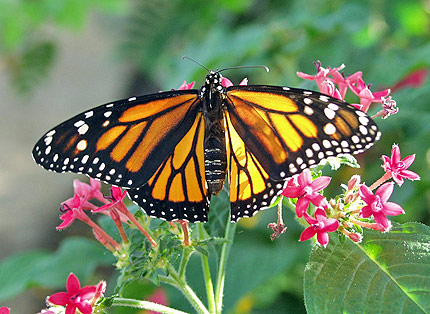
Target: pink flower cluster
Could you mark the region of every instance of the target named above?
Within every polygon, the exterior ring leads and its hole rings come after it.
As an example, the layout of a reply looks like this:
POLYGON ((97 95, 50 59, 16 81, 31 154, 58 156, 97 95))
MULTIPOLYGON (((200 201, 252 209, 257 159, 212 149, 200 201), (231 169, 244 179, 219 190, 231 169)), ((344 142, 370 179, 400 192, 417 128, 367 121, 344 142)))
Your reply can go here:
MULTIPOLYGON (((406 169, 414 162, 415 154, 401 160, 399 146, 394 144, 391 157, 382 156, 385 173, 382 177, 369 187, 364 184, 360 184, 360 179, 358 175, 353 176, 349 182, 343 199, 328 201, 320 192, 329 185, 331 178, 323 175, 312 180, 312 172, 308 169, 290 179, 282 193, 285 197, 296 199, 295 206, 296 213, 298 218, 303 217, 309 226, 303 232, 300 237, 300 241, 305 241, 316 235, 319 244, 326 248, 329 241, 328 233, 338 230, 356 242, 361 242, 362 235, 352 230, 353 224, 385 232, 390 230, 392 225, 387 216, 395 216, 405 213, 400 205, 388 201, 394 190, 394 183, 385 181, 392 178, 400 187, 403 183, 404 179, 419 180, 418 174, 406 169), (310 204, 314 205, 313 217, 308 213, 310 204), (375 223, 362 220, 367 218, 375 223), (376 188, 376 192, 371 191, 376 188)), ((272 229, 274 224, 269 224, 272 229)))
POLYGON ((357 108, 365 112, 367 112, 372 103, 383 103, 383 109, 375 115, 378 116, 382 116, 385 118, 390 115, 398 112, 395 101, 388 96, 390 93, 390 89, 386 89, 381 91, 375 92, 370 91, 371 85, 364 82, 361 71, 356 72, 353 74, 346 77, 340 71, 344 69, 345 65, 333 68, 329 67, 323 68, 320 61, 316 61, 315 64, 317 71, 317 75, 312 75, 301 72, 297 72, 297 75, 301 78, 308 80, 314 80, 317 84, 320 92, 342 100, 344 99, 349 88, 355 95, 359 97, 360 102, 352 105, 357 108))
MULTIPOLYGON (((328 246, 329 239, 328 232, 339 231, 357 243, 361 241, 362 235, 354 229, 354 225, 386 232, 390 230, 392 225, 387 216, 395 216, 405 213, 400 205, 388 201, 394 190, 394 182, 384 182, 391 179, 400 186, 404 183, 404 179, 419 180, 419 175, 407 169, 415 159, 415 155, 411 155, 401 159, 399 145, 393 145, 391 157, 383 155, 382 157, 385 174, 369 187, 361 183, 358 175, 353 176, 349 182, 343 197, 329 202, 320 192, 330 184, 331 178, 323 175, 312 180, 312 172, 308 169, 289 179, 282 195, 288 198, 295 199, 295 209, 298 219, 303 217, 308 226, 300 236, 300 241, 304 241, 316 236, 317 242, 324 247, 328 246)), ((323 68, 318 60, 315 64, 318 73, 314 75, 297 72, 298 77, 308 80, 314 80, 322 93, 344 100, 348 88, 360 99, 360 104, 351 104, 361 110, 366 112, 372 103, 382 103, 382 110, 375 115, 385 118, 398 112, 395 101, 389 96, 390 88, 375 93, 370 90, 371 85, 364 84, 361 71, 346 77, 340 71, 344 69, 344 65, 334 68, 329 67, 323 68)), ((405 83, 399 83, 396 88, 422 83, 423 75, 419 75, 420 83, 406 77, 405 83)), ((282 228, 282 233, 277 230, 281 227, 273 223, 268 225, 276 232, 272 239, 284 232, 286 228, 282 228)), ((278 217, 278 222, 283 220, 278 217)))

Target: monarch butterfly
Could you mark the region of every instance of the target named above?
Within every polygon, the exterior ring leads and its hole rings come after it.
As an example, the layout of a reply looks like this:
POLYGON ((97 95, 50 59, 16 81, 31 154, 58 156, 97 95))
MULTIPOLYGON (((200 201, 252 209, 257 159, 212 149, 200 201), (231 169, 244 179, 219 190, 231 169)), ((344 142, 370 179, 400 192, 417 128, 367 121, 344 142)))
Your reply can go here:
POLYGON ((227 176, 229 183, 232 221, 252 216, 259 210, 270 206, 283 189, 286 179, 330 156, 359 153, 370 147, 380 136, 377 126, 367 114, 342 101, 317 92, 286 87, 261 85, 231 86, 226 88, 221 83, 223 78, 220 70, 208 72, 205 83, 200 89, 174 90, 125 99, 102 105, 75 116, 49 131, 38 141, 33 150, 33 156, 36 162, 44 168, 53 171, 82 173, 110 184, 126 188, 131 199, 149 215, 167 220, 207 221, 211 195, 220 194, 227 176))

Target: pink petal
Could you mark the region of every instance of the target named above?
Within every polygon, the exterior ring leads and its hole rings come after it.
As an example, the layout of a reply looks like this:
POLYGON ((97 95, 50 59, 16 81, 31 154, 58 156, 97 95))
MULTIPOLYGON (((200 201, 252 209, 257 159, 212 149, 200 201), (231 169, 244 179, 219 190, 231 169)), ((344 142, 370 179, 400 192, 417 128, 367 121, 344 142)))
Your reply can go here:
POLYGON ((382 226, 385 230, 386 229, 390 226, 389 221, 383 212, 376 212, 378 213, 374 213, 373 215, 375 222, 382 226))
POLYGON ((325 225, 323 229, 320 231, 328 232, 332 232, 336 231, 339 227, 339 222, 338 220, 333 218, 330 218, 325 221, 325 225))
POLYGON ((305 198, 306 198, 314 205, 318 207, 327 208, 328 208, 328 202, 324 196, 320 194, 314 194, 312 195, 306 195, 305 198))
POLYGON ((315 228, 311 227, 308 227, 301 233, 299 241, 304 241, 308 240, 313 237, 316 233, 316 232, 315 228))
POLYGON ((299 174, 298 178, 298 182, 299 186, 304 187, 310 185, 312 181, 312 177, 311 173, 309 169, 305 169, 302 173, 299 174))
POLYGON ((307 210, 309 205, 309 200, 306 198, 302 198, 304 197, 297 199, 296 208, 296 214, 300 219, 307 210))
POLYGON ((318 207, 315 212, 314 214, 315 218, 317 221, 318 222, 323 221, 324 223, 327 219, 326 213, 325 213, 324 209, 323 209, 320 207, 318 207))
POLYGON ((393 179, 399 186, 403 186, 402 185, 404 182, 403 175, 402 177, 399 173, 395 172, 392 172, 394 173, 391 173, 393 179))
POLYGON ((375 198, 374 195, 370 189, 366 185, 362 184, 361 184, 359 188, 359 191, 360 195, 364 202, 365 202, 368 204, 374 203, 373 202, 375 198))
POLYGON ((297 186, 288 187, 288 186, 283 190, 282 195, 286 196, 284 197, 292 198, 296 198, 300 196, 304 193, 302 188, 297 186))
POLYGON ((331 177, 326 176, 322 176, 320 177, 315 179, 310 185, 314 191, 315 192, 321 191, 329 185, 331 181, 331 177))
POLYGON ((363 207, 360 211, 360 216, 364 218, 367 218, 371 216, 372 214, 373 213, 370 205, 367 205, 363 207))
POLYGON ((307 213, 305 211, 304 216, 304 217, 306 221, 309 225, 317 224, 318 222, 318 220, 314 218, 307 213))
POLYGON ((66 308, 65 314, 75 314, 76 312, 77 307, 76 306, 75 304, 69 304, 66 308))
POLYGON ((387 182, 379 187, 375 193, 376 196, 377 194, 380 198, 382 203, 383 203, 387 202, 391 195, 393 191, 394 187, 394 183, 390 182, 387 182))
POLYGON ((48 301, 53 304, 57 305, 64 306, 69 303, 70 298, 70 294, 66 292, 58 292, 60 293, 56 293, 48 297, 48 301))
POLYGON ((95 286, 86 286, 81 289, 80 292, 81 299, 85 300, 89 300, 93 298, 97 290, 97 287, 95 286))
POLYGON ((402 207, 399 205, 395 203, 391 202, 388 202, 383 205, 383 209, 382 210, 385 215, 396 216, 405 213, 402 207))
POLYGON ((8 314, 10 313, 10 309, 7 307, 1 307, 0 310, 0 314, 8 314))
POLYGON ((61 224, 55 228, 58 230, 61 230, 66 228, 68 227, 74 222, 75 218, 75 217, 72 210, 70 210, 60 216, 60 219, 64 221, 61 224))
POLYGON ((222 79, 222 83, 221 81, 222 86, 226 87, 226 88, 235 85, 227 78, 223 77, 222 79))
POLYGON ((324 249, 327 245, 329 241, 329 238, 328 233, 324 232, 320 232, 318 233, 317 234, 317 239, 318 243, 324 247, 324 249))
POLYGON ((419 175, 416 173, 409 170, 404 170, 400 172, 400 175, 404 177, 405 178, 412 180, 419 180, 421 179, 419 175))
POLYGON ((244 85, 248 85, 248 80, 249 79, 245 78, 238 84, 242 86, 244 85))
POLYGON ((403 159, 402 162, 404 163, 405 167, 405 168, 409 168, 410 165, 414 162, 415 158, 415 154, 408 156, 403 159))
POLYGON ((387 97, 390 93, 391 91, 390 89, 386 89, 386 90, 375 92, 373 94, 373 101, 376 102, 381 102, 381 98, 383 97, 387 97))
POLYGON ((354 73, 353 74, 348 76, 346 79, 348 81, 352 83, 352 84, 357 82, 360 79, 362 79, 362 72, 360 71, 358 71, 354 73))
POLYGON ((392 149, 391 158, 391 162, 394 166, 395 165, 401 160, 400 150, 398 145, 394 144, 392 149))
POLYGON ((75 294, 79 292, 81 287, 78 278, 72 273, 70 273, 67 279, 67 283, 66 288, 68 293, 71 294, 75 294))
POLYGON ((296 75, 303 79, 310 80, 315 80, 316 78, 316 76, 315 75, 311 75, 301 72, 296 72, 296 75))
POLYGON ((85 302, 80 302, 76 304, 77 307, 82 314, 92 314, 93 312, 93 311, 92 307, 88 301, 83 301, 85 302))

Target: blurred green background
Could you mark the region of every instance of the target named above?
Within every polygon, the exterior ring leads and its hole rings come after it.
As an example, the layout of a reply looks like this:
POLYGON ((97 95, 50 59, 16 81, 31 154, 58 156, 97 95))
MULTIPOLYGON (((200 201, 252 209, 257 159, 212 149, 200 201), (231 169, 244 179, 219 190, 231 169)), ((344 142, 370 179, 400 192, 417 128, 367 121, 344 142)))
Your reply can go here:
MULTIPOLYGON (((315 83, 298 79, 295 72, 316 73, 312 61, 321 60, 323 67, 345 65, 345 75, 363 70, 363 80, 376 91, 393 86, 415 70, 430 70, 430 0, 378 0, 374 1, 310 0, 269 1, 259 0, 218 0, 210 1, 188 0, 126 0, 0 0, 0 146, 0 255, 2 259, 25 250, 36 248, 55 250, 60 240, 68 235, 89 233, 86 227, 80 230, 76 224, 64 233, 55 232, 55 226, 59 224, 57 208, 60 202, 71 196, 73 175, 56 175, 43 171, 32 162, 30 154, 33 145, 46 130, 69 117, 86 109, 115 99, 176 88, 185 80, 201 85, 206 71, 181 57, 186 55, 213 69, 230 66, 263 64, 271 68, 269 73, 256 69, 228 71, 224 74, 237 83, 246 76, 251 84, 271 84, 316 89, 315 83)), ((275 210, 270 210, 241 221, 229 264, 225 295, 225 310, 231 313, 304 313, 302 282, 303 272, 310 250, 310 244, 296 242, 301 231, 291 215, 287 214, 288 232, 272 243, 267 223, 277 220, 275 210)), ((430 82, 427 78, 421 86, 401 88, 392 94, 400 109, 399 114, 377 122, 383 134, 381 141, 370 151, 359 156, 361 180, 371 183, 382 175, 380 155, 390 155, 392 143, 399 143, 403 157, 416 153, 416 160, 411 169, 421 175, 421 182, 405 182, 402 188, 396 187, 391 200, 402 205, 407 214, 392 219, 400 222, 415 221, 430 224, 429 166, 430 160, 430 82)), ((13 308, 11 313, 34 313, 44 307, 44 296, 65 288, 63 284, 28 284, 30 290, 0 302, 13 308)), ((85 275, 84 284, 94 284, 101 278, 111 280, 111 290, 114 285, 113 267, 105 266, 85 275)), ((204 299, 199 260, 191 261, 188 275, 191 283, 204 299)), ((331 185, 330 196, 340 192, 339 184, 348 180, 357 169, 341 168, 331 185)), ((178 292, 168 289, 168 303, 174 307, 189 310, 178 292)), ((143 282, 142 286, 130 288, 130 294, 140 298, 147 297, 154 288, 143 282)), ((108 313, 127 313, 112 310, 108 313)), ((57 280, 65 283, 66 277, 57 280)))

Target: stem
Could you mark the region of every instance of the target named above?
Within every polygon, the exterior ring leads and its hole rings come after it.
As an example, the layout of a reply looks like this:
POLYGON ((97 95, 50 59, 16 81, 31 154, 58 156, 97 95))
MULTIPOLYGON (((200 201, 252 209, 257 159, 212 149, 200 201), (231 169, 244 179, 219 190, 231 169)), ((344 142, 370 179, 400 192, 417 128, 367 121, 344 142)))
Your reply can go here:
POLYGON ((391 178, 392 176, 391 172, 386 172, 382 177, 375 182, 369 187, 371 191, 375 189, 380 185, 391 178))
POLYGON ((193 249, 189 248, 190 247, 185 247, 183 251, 181 262, 179 268, 179 277, 183 280, 185 280, 186 268, 189 258, 193 252, 193 249))
POLYGON ((237 225, 228 221, 226 226, 224 238, 228 241, 222 245, 221 254, 219 263, 219 267, 217 279, 217 283, 215 292, 216 312, 220 314, 222 310, 224 285, 227 261, 230 249, 233 242, 236 226, 237 225))
POLYGON ((173 279, 175 281, 175 285, 184 295, 198 313, 205 314, 211 314, 199 298, 192 289, 185 281, 185 280, 181 278, 172 265, 168 264, 167 267, 169 274, 173 279))
MULTIPOLYGON (((215 313, 216 309, 215 304, 215 298, 213 284, 210 269, 209 261, 207 256, 203 254, 200 254, 201 256, 202 265, 204 276, 206 290, 209 310, 211 313, 215 313)), ((204 235, 203 224, 199 222, 198 227, 198 228, 200 240, 204 240, 204 235)))
POLYGON ((155 312, 166 314, 188 314, 184 312, 179 310, 178 310, 159 304, 152 302, 132 299, 124 298, 114 298, 112 305, 113 306, 126 306, 134 308, 144 309, 155 312))

